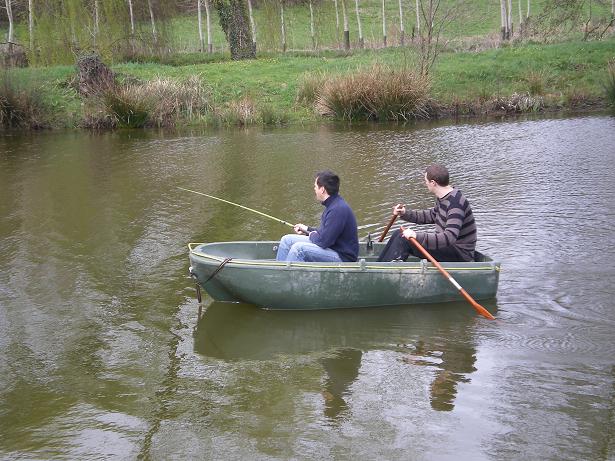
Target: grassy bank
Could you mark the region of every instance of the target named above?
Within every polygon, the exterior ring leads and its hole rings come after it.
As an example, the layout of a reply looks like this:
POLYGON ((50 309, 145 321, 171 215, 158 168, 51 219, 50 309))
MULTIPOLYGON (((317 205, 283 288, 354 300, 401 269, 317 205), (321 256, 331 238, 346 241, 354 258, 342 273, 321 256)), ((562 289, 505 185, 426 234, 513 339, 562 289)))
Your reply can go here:
MULTIPOLYGON (((356 74, 358 69, 369 69, 375 64, 395 69, 412 70, 418 58, 411 48, 386 48, 388 49, 355 51, 350 54, 334 51, 315 53, 262 54, 257 60, 232 62, 220 55, 206 58, 212 62, 189 64, 197 58, 191 55, 179 55, 175 65, 147 64, 120 64, 112 67, 121 80, 144 83, 157 79, 173 82, 198 81, 207 91, 207 102, 202 104, 203 111, 188 118, 177 118, 179 124, 212 124, 301 122, 321 120, 310 98, 298 98, 310 77, 327 78, 338 75, 356 74), (232 115, 232 111, 249 113, 244 120, 232 115)), ((524 102, 523 110, 567 109, 589 104, 604 107, 608 104, 609 60, 615 59, 615 38, 598 42, 571 42, 547 45, 526 44, 474 52, 445 53, 440 56, 432 73, 431 80, 431 115, 478 115, 510 110, 498 106, 498 101, 505 102, 521 94, 534 99, 524 102)), ((47 110, 46 126, 82 126, 91 105, 80 98, 74 84, 75 68, 71 66, 14 69, 4 73, 13 86, 35 93, 32 97, 40 99, 47 110)))

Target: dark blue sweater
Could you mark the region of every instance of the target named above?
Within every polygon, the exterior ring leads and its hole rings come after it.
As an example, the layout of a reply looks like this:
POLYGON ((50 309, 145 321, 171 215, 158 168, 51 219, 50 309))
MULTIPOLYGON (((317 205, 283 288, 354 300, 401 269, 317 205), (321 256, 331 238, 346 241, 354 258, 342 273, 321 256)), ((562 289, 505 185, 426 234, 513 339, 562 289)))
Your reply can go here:
POLYGON ((310 233, 310 241, 322 248, 330 248, 338 253, 342 261, 351 262, 357 261, 359 250, 358 236, 356 219, 352 210, 340 195, 336 194, 329 197, 322 203, 326 208, 321 217, 321 224, 319 228, 310 233))

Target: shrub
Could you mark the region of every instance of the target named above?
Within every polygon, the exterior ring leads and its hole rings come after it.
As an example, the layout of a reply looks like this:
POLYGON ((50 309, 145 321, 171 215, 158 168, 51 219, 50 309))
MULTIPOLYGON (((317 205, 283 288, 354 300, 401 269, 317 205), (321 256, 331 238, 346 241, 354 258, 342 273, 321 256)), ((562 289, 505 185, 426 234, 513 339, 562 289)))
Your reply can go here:
POLYGON ((615 59, 611 59, 608 63, 607 68, 607 78, 603 86, 605 91, 607 102, 611 106, 615 107, 615 59))
POLYGON ((211 110, 210 93, 202 84, 198 77, 194 76, 180 82, 167 79, 157 78, 142 84, 126 84, 106 90, 99 99, 98 107, 103 106, 96 114, 90 114, 86 119, 85 124, 92 127, 105 126, 116 126, 135 128, 150 126, 172 126, 180 119, 190 120, 201 117, 211 110))
POLYGON ((239 100, 230 102, 227 108, 224 109, 219 116, 220 123, 226 125, 233 125, 244 126, 256 123, 257 119, 257 109, 253 100, 249 97, 245 97, 239 100))
POLYGON ((0 125, 4 128, 26 128, 37 129, 47 126, 48 111, 44 102, 44 98, 42 92, 36 88, 21 87, 13 82, 5 72, 0 79, 0 125))
POLYGON ((528 91, 530 95, 535 96, 539 96, 545 94, 545 87, 548 81, 548 77, 545 72, 541 71, 530 71, 525 78, 525 80, 528 86, 528 91))
POLYGON ((322 73, 306 73, 301 76, 298 85, 296 100, 297 103, 309 106, 313 105, 317 98, 320 90, 327 80, 326 74, 322 73))
POLYGON ((349 120, 404 120, 427 117, 426 107, 429 99, 430 83, 428 78, 405 69, 397 70, 381 65, 375 65, 365 70, 359 70, 353 74, 328 78, 319 92, 315 102, 316 112, 323 116, 349 120))
POLYGON ((264 125, 282 125, 288 122, 288 114, 283 111, 278 111, 269 105, 267 104, 261 106, 259 111, 261 120, 264 125))

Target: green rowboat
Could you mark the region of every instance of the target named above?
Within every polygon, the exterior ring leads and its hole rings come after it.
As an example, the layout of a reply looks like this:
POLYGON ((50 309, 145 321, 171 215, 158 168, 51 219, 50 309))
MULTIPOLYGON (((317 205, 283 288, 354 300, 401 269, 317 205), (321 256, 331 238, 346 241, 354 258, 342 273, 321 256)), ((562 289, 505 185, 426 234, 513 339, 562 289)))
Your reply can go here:
MULTIPOLYGON (((198 243, 189 243, 190 274, 214 300, 224 302, 242 302, 268 309, 298 310, 388 306, 456 301, 461 299, 459 292, 429 261, 410 257, 406 262, 376 262, 378 255, 384 247, 385 243, 373 243, 361 246, 359 261, 351 263, 335 263, 277 262, 275 258, 279 241, 236 242, 198 243)), ((450 262, 441 264, 475 300, 491 299, 496 296, 501 264, 477 252, 477 262, 450 262)))

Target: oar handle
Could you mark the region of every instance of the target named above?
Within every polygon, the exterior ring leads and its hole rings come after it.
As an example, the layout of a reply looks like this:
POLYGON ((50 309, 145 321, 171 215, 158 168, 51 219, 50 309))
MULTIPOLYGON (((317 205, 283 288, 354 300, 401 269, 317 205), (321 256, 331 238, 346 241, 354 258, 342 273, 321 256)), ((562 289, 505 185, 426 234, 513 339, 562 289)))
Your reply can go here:
POLYGON ((496 319, 493 315, 471 297, 458 283, 440 264, 415 238, 410 237, 408 240, 439 270, 442 275, 446 278, 457 288, 460 293, 472 306, 478 313, 491 320, 496 319))
POLYGON ((380 236, 378 242, 382 242, 387 234, 389 230, 397 218, 399 216, 395 214, 393 214, 389 222, 380 236))

